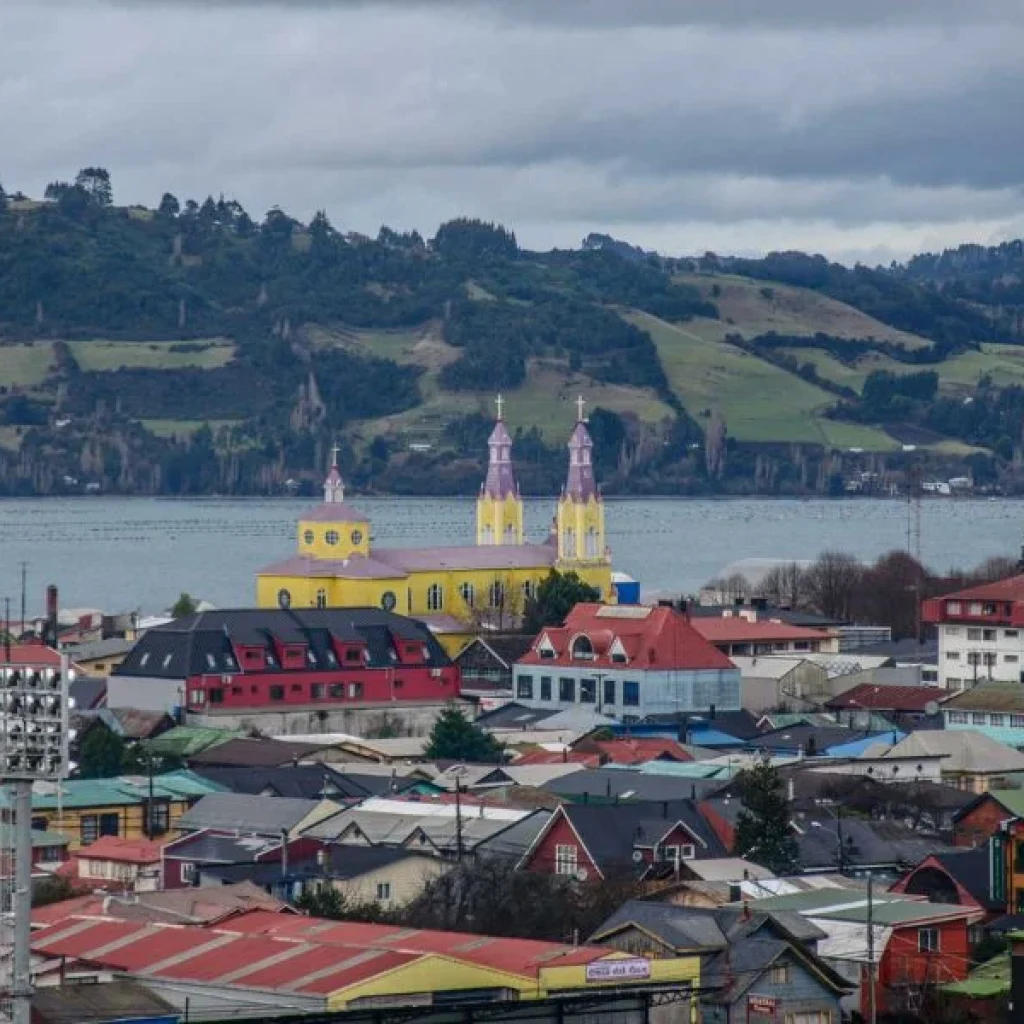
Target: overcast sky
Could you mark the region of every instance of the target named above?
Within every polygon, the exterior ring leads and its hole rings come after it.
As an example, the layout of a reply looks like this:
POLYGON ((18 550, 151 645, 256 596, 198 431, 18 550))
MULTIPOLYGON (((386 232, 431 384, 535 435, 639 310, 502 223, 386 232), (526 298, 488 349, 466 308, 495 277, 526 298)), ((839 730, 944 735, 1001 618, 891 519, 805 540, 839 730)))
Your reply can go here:
POLYGON ((110 168, 118 202, 156 203, 164 190, 199 199, 224 192, 258 216, 274 204, 305 220, 322 206, 337 226, 375 234, 382 223, 431 235, 440 221, 462 213, 502 221, 529 247, 574 246, 589 231, 602 231, 669 254, 807 249, 841 260, 879 262, 964 241, 989 243, 1024 234, 1021 186, 1024 173, 1024 2, 1018 0, 393 0, 0 0, 0 182, 38 196, 49 179, 70 177, 84 164, 110 168))

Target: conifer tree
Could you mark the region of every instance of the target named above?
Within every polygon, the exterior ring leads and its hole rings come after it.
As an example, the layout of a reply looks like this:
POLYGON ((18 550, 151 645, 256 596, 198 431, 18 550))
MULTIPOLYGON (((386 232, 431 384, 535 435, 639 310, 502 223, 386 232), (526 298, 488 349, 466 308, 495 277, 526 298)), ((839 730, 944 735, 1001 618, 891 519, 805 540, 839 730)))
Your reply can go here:
POLYGON ((798 867, 798 848, 791 831, 789 807, 778 770, 772 765, 770 756, 766 754, 737 776, 736 785, 744 807, 738 816, 734 852, 780 875, 792 873, 798 867))

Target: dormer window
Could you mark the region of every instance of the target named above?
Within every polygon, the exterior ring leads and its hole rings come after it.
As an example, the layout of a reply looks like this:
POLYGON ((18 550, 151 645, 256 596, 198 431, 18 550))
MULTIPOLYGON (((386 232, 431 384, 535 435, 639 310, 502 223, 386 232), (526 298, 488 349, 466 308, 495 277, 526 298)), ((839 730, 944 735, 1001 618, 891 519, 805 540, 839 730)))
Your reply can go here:
POLYGON ((586 635, 580 635, 573 640, 571 648, 571 659, 578 660, 592 661, 596 657, 592 643, 586 635))

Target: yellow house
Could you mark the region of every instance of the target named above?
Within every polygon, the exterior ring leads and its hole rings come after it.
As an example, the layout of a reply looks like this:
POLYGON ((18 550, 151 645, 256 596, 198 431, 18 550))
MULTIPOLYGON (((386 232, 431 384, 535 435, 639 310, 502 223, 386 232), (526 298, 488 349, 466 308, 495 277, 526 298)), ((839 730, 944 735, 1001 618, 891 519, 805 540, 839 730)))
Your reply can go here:
POLYGON ((221 790, 218 786, 185 769, 154 776, 151 786, 147 777, 128 776, 106 779, 82 779, 66 780, 32 793, 32 827, 62 833, 69 839, 69 849, 75 851, 90 844, 102 835, 133 839, 152 837, 156 839, 173 838, 178 835, 177 822, 189 807, 203 796, 221 790))
POLYGON ((427 619, 451 654, 457 653, 481 626, 503 628, 518 622, 526 603, 553 569, 574 572, 599 591, 602 602, 613 602, 610 553, 606 545, 604 505, 593 474, 593 443, 583 417, 583 399, 579 400, 579 419, 568 442, 569 460, 567 479, 556 508, 554 530, 543 543, 529 543, 523 536, 523 505, 512 462, 512 441, 502 417, 499 395, 498 418, 488 442, 488 471, 476 504, 476 544, 464 546, 419 548, 383 548, 372 545, 370 518, 346 502, 335 448, 322 503, 301 516, 298 526, 296 555, 258 571, 257 604, 261 607, 374 607, 427 619))

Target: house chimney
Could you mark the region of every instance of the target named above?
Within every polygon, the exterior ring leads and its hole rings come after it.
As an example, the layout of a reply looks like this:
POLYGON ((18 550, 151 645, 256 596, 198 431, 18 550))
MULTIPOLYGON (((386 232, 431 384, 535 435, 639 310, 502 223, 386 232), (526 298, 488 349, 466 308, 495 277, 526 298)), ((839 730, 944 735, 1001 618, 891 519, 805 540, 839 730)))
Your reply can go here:
POLYGON ((787 780, 787 799, 789 802, 793 802, 795 798, 795 784, 793 776, 791 774, 787 780))
POLYGON ((716 716, 716 706, 713 702, 709 706, 709 719, 714 720, 716 716))
POLYGON ((662 815, 663 819, 668 819, 668 809, 669 805, 667 800, 662 802, 662 815))
POLYGON ((749 921, 752 915, 749 907, 749 903, 745 898, 743 902, 743 907, 742 916, 745 921, 749 921))

